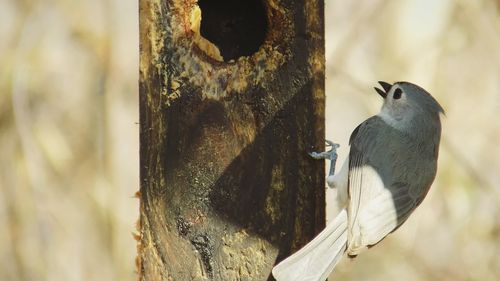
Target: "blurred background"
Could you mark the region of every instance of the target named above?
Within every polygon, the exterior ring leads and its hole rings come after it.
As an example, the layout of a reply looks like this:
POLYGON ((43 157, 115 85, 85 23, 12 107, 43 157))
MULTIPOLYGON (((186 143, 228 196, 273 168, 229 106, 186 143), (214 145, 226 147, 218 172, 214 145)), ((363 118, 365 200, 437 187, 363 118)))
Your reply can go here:
MULTIPOLYGON (((138 200, 133 197, 138 188, 138 1, 100 0, 1 0, 0 5, 0 230, 0 280, 136 280, 134 260, 136 251, 132 235, 138 215, 138 200)), ((500 275, 500 96, 500 0, 402 0, 398 1, 366 0, 353 1, 327 0, 326 4, 327 110, 327 137, 341 144, 339 166, 347 154, 349 134, 358 124, 379 110, 382 101, 372 88, 379 79, 391 82, 406 80, 419 84, 432 93, 445 109, 438 176, 427 198, 405 225, 377 246, 354 259, 342 261, 333 276, 334 280, 497 280, 500 275)), ((335 207, 330 203, 328 209, 330 218, 335 215, 335 207)), ((328 202, 334 202, 335 193, 327 191, 328 202)))
POLYGON ((138 1, 98 0, 73 1, 67 0, 0 0, 0 262, 0 281, 30 280, 53 281, 136 280, 134 260, 137 246, 132 236, 138 216, 138 200, 133 197, 139 186, 138 157, 138 1))

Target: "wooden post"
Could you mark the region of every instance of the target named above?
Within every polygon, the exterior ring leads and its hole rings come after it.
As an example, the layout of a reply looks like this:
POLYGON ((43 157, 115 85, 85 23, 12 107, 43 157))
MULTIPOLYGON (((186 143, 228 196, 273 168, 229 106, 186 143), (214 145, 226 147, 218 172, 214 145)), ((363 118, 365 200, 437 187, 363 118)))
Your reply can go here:
POLYGON ((245 1, 223 0, 140 0, 140 210, 138 256, 139 280, 272 280, 270 272, 274 264, 302 246, 325 226, 324 184, 324 163, 310 158, 306 152, 324 149, 324 29, 323 2, 311 0, 249 0, 245 1))

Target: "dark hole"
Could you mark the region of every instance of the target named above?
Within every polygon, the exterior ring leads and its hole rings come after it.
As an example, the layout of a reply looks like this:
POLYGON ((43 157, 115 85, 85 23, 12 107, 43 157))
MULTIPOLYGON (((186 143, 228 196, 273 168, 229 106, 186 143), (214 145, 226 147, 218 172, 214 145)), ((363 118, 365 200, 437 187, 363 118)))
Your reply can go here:
POLYGON ((225 61, 251 55, 257 51, 264 40, 268 25, 264 6, 261 0, 199 0, 199 6, 202 12, 201 31, 201 35, 218 47, 225 61))

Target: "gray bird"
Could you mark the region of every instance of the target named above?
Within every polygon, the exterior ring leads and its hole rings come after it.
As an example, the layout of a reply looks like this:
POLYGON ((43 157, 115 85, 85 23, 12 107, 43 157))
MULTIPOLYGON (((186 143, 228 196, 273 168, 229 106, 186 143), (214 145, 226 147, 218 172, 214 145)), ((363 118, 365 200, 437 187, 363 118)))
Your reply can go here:
POLYGON ((339 173, 333 175, 336 156, 336 144, 326 141, 333 146, 331 152, 315 153, 310 154, 317 159, 332 159, 332 166, 326 183, 333 188, 338 188, 338 195, 343 209, 315 238, 301 249, 274 267, 272 272, 277 281, 324 281, 345 254, 353 258, 363 250, 378 243, 404 223, 425 197, 436 175, 438 155, 441 131, 440 114, 444 114, 444 110, 429 93, 417 85, 407 82, 397 82, 392 85, 385 82, 379 82, 383 89, 375 88, 376 92, 385 99, 380 112, 362 123, 354 130, 350 138, 350 152, 339 173))

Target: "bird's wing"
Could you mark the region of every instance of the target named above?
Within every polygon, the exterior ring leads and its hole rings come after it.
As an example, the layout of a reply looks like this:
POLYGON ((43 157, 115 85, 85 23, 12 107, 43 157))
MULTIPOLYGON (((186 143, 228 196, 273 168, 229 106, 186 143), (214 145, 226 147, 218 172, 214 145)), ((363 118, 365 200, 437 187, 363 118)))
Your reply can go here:
POLYGON ((406 220, 416 207, 417 205, 415 198, 411 197, 407 185, 402 184, 393 190, 391 189, 385 189, 376 196, 365 206, 358 213, 358 219, 357 224, 362 237, 362 241, 365 246, 375 245, 401 225, 406 220))
POLYGON ((417 205, 416 199, 410 192, 410 185, 403 182, 398 182, 399 178, 394 175, 394 169, 398 169, 397 165, 404 165, 412 159, 400 159, 404 148, 404 138, 401 133, 388 125, 376 116, 367 120, 355 129, 350 140, 351 147, 349 157, 349 202, 348 207, 349 223, 348 254, 355 255, 367 246, 374 245, 399 226, 411 213, 417 205))

